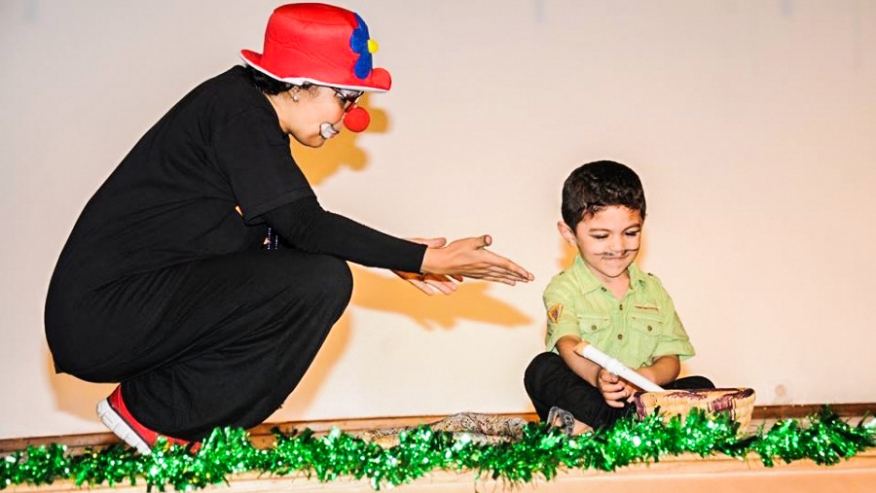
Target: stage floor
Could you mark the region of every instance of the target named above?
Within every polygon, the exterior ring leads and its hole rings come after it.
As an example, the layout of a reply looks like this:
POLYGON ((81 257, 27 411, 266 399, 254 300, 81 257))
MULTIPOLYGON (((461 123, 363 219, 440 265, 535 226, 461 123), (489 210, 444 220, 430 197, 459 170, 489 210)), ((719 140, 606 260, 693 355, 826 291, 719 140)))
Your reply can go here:
MULTIPOLYGON (((460 493, 519 492, 556 493, 574 491, 608 493, 702 492, 715 493, 748 492, 791 493, 816 492, 872 493, 876 490, 876 451, 868 451, 833 466, 820 466, 810 461, 801 461, 765 468, 756 456, 741 460, 718 456, 704 459, 699 457, 673 457, 654 464, 625 467, 610 473, 594 471, 566 471, 549 481, 541 479, 529 483, 509 484, 498 481, 477 479, 474 473, 460 473, 440 472, 430 474, 411 483, 399 486, 394 489, 407 493, 460 493)), ((362 493, 375 491, 366 480, 350 480, 342 479, 324 483, 298 476, 274 477, 246 474, 230 477, 229 486, 211 486, 203 491, 224 491, 230 493, 253 493, 273 491, 306 492, 335 492, 362 493)), ((72 482, 64 481, 41 487, 10 487, 7 491, 22 493, 70 492, 80 490, 72 482)), ((146 491, 145 484, 140 486, 92 487, 89 491, 105 493, 138 493, 146 491)))
MULTIPOLYGON (((819 465, 810 460, 798 460, 788 464, 777 461, 774 467, 765 467, 757 455, 751 454, 742 460, 719 454, 705 458, 693 455, 661 458, 659 462, 622 467, 612 472, 572 470, 562 470, 551 480, 539 478, 529 483, 508 483, 501 480, 479 479, 474 472, 433 472, 410 483, 396 486, 404 492, 445 493, 532 492, 545 493, 584 491, 604 493, 681 492, 715 493, 732 492, 758 493, 815 492, 876 493, 876 449, 871 448, 837 464, 830 466, 819 465)), ((229 476, 227 485, 211 486, 202 491, 226 491, 230 493, 251 493, 273 491, 308 492, 373 492, 372 485, 367 480, 341 479, 325 483, 300 475, 276 476, 248 473, 229 476)), ((327 432, 335 427, 349 433, 382 428, 413 426, 438 421, 445 416, 421 416, 415 417, 362 419, 300 423, 265 424, 250 430, 251 442, 257 446, 268 446, 272 440, 270 429, 277 426, 285 432, 310 428, 318 434, 327 432)), ((11 451, 24 449, 29 445, 60 443, 67 444, 71 453, 79 453, 87 447, 100 447, 117 442, 110 433, 99 434, 0 440, 0 457, 11 451)), ((755 409, 751 428, 763 425, 767 428, 777 419, 806 417, 815 414, 822 406, 759 407, 755 409)), ((70 480, 42 486, 8 486, 5 491, 20 493, 67 492, 80 489, 70 480)), ((831 407, 837 414, 852 423, 857 423, 866 412, 876 409, 875 404, 845 404, 831 407)), ((130 493, 146 491, 145 480, 139 479, 137 485, 95 486, 86 489, 103 493, 130 493)), ((512 414, 503 416, 533 420, 536 416, 529 414, 512 414)))

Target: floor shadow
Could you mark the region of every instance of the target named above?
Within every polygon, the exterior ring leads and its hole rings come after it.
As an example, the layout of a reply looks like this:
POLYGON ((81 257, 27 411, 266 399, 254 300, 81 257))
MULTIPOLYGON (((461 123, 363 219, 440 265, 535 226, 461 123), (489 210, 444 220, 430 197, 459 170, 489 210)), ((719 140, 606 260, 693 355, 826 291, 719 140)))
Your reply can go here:
MULTIPOLYGON (((404 315, 426 329, 440 328, 450 329, 463 320, 473 321, 509 327, 530 324, 530 318, 512 306, 490 296, 487 292, 490 287, 486 282, 464 281, 451 296, 438 295, 428 296, 401 279, 386 271, 374 270, 351 264, 355 286, 351 302, 353 306, 404 315)), ((351 314, 348 310, 333 328, 305 376, 281 408, 269 421, 281 421, 289 417, 305 414, 318 395, 336 362, 342 358, 347 349, 351 333, 351 314)))
POLYGON ((490 284, 486 282, 468 281, 459 284, 457 291, 448 296, 438 294, 431 296, 426 295, 408 283, 393 275, 357 266, 352 266, 355 287, 351 304, 364 308, 401 314, 411 319, 426 329, 441 328, 448 329, 453 327, 463 320, 472 321, 508 327, 528 324, 532 321, 528 316, 511 305, 489 295, 490 284))

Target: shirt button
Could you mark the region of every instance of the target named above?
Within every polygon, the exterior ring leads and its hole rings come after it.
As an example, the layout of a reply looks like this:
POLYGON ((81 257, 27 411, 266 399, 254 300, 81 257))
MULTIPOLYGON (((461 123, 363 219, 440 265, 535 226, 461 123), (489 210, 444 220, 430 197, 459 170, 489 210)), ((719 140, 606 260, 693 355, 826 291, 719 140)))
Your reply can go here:
POLYGON ((617 338, 619 339, 617 340, 621 340, 623 339, 623 335, 622 334, 618 334, 617 338))
POLYGON ((652 331, 652 326, 650 325, 648 325, 647 328, 648 331, 652 331))
POLYGON ((623 311, 621 310, 623 310, 623 306, 621 303, 619 306, 619 310, 623 311))
POLYGON ((591 330, 594 331, 598 328, 597 327, 596 325, 591 325, 591 330))

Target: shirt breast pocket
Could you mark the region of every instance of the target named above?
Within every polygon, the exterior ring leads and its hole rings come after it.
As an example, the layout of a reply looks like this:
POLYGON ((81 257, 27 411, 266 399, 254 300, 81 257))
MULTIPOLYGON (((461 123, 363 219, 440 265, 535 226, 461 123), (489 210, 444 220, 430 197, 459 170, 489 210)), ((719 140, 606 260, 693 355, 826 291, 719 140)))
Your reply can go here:
POLYGON ((664 325, 660 313, 641 312, 637 312, 630 315, 630 326, 635 332, 636 336, 647 339, 653 337, 656 344, 656 339, 665 332, 664 325))
POLYGON ((602 339, 606 337, 611 325, 611 317, 603 315, 584 315, 579 317, 579 330, 581 338, 586 341, 596 344, 602 339))

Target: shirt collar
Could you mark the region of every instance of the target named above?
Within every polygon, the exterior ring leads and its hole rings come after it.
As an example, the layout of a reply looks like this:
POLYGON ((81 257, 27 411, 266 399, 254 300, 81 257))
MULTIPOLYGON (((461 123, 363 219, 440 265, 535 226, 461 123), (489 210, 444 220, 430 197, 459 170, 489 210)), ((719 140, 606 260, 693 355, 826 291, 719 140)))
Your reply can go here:
POLYGON ((635 262, 632 262, 628 269, 630 277, 630 289, 635 291, 644 286, 646 282, 645 276, 647 275, 640 270, 635 262))

